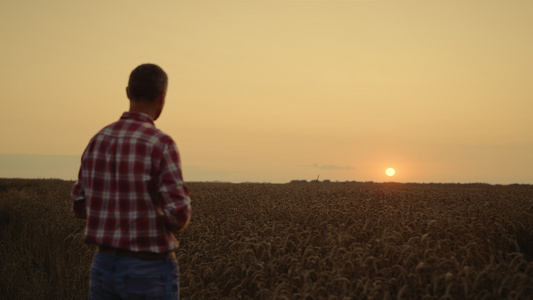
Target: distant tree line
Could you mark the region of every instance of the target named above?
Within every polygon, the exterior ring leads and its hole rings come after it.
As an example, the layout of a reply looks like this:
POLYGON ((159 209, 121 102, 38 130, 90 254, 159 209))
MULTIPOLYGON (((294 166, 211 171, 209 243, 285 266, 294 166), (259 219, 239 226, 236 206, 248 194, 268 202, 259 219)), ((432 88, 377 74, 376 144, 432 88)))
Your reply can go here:
POLYGON ((293 184, 298 184, 315 183, 373 183, 373 181, 362 182, 354 181, 337 181, 333 182, 327 179, 321 181, 316 179, 314 180, 309 181, 305 180, 293 180, 288 183, 293 184))

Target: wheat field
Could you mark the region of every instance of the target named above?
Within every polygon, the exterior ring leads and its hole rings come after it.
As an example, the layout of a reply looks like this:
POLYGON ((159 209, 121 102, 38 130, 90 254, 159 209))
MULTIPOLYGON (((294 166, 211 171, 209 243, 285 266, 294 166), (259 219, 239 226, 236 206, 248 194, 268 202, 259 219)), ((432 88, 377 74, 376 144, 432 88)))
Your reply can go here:
MULTIPOLYGON (((193 203, 193 217, 187 231, 178 235, 181 245, 177 252, 180 271, 180 293, 182 299, 533 299, 533 185, 497 186, 482 184, 313 183, 269 184, 189 183, 193 203)), ((55 180, 30 180, 0 179, 0 299, 83 299, 87 296, 90 265, 95 248, 82 242, 83 221, 76 220, 70 212, 69 192, 74 182, 55 180)))

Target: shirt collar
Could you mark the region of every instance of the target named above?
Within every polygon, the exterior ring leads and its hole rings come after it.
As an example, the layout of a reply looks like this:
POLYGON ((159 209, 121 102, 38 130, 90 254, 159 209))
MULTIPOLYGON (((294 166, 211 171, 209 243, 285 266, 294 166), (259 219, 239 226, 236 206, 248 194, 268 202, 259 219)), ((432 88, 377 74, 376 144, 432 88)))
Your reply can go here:
POLYGON ((155 125, 151 117, 148 115, 144 113, 136 112, 124 112, 120 119, 123 120, 134 120, 142 122, 147 122, 155 126, 155 125))

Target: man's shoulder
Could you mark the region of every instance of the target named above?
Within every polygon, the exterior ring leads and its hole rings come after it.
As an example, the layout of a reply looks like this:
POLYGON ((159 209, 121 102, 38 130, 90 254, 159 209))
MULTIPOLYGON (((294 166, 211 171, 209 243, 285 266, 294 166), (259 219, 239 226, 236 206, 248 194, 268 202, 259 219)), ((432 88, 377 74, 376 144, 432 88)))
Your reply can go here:
POLYGON ((148 123, 135 123, 126 130, 130 131, 126 134, 133 138, 146 141, 147 142, 155 145, 160 144, 162 145, 174 143, 174 142, 171 136, 161 130, 157 128, 152 124, 148 123))
POLYGON ((146 127, 146 132, 148 137, 154 142, 167 143, 172 143, 173 141, 172 137, 161 130, 153 126, 150 128, 146 127))
POLYGON ((150 144, 173 144, 174 142, 171 136, 154 126, 153 124, 145 122, 137 122, 133 120, 119 120, 102 128, 93 138, 94 139, 100 136, 102 138, 134 139, 138 141, 143 141, 150 144))

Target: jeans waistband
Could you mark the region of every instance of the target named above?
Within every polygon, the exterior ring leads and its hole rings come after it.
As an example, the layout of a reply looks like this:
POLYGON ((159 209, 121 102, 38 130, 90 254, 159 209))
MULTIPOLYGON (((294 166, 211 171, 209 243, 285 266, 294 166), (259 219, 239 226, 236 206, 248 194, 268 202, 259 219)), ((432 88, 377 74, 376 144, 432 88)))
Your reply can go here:
POLYGON ((124 257, 128 257, 141 259, 148 260, 157 260, 176 259, 176 255, 174 251, 172 251, 165 253, 141 252, 136 252, 124 249, 120 249, 111 247, 103 246, 98 246, 98 251, 101 253, 114 255, 124 257))

